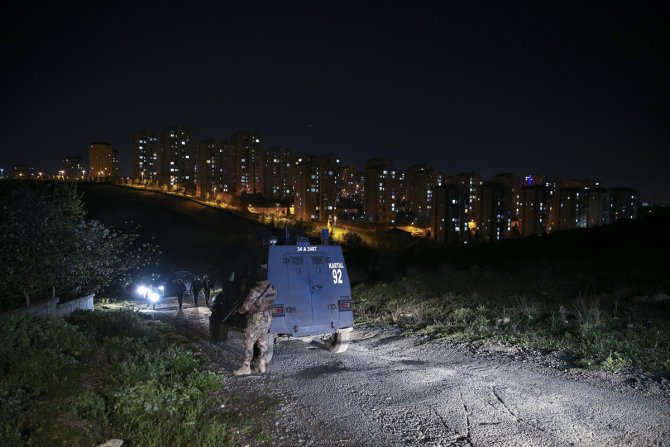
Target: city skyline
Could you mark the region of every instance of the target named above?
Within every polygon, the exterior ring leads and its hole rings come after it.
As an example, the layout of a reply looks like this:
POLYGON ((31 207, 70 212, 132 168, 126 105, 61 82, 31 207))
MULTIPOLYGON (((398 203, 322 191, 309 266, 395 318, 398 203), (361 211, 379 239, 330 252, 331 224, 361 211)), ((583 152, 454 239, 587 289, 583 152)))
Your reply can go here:
MULTIPOLYGON (((633 184, 608 184, 602 181, 600 177, 591 174, 581 178, 566 177, 553 172, 545 173, 535 171, 525 172, 502 171, 493 169, 491 175, 487 176, 475 169, 464 169, 459 171, 449 172, 443 170, 436 166, 420 161, 410 162, 405 166, 398 166, 393 158, 389 157, 394 170, 398 172, 404 172, 413 167, 424 165, 447 177, 456 177, 465 173, 475 173, 481 175, 483 180, 490 180, 500 175, 511 174, 522 179, 529 176, 544 178, 558 179, 568 182, 586 182, 595 180, 600 182, 606 188, 627 187, 639 190, 638 186, 633 184)), ((35 169, 35 175, 39 169, 43 176, 55 176, 59 174, 69 157, 82 157, 86 171, 84 177, 90 177, 94 178, 99 176, 90 172, 90 145, 109 144, 114 151, 119 150, 113 143, 106 141, 90 141, 84 150, 62 156, 58 165, 52 170, 44 170, 40 164, 34 165, 22 162, 17 165, 35 169)), ((362 173, 367 162, 379 157, 374 156, 363 159, 361 165, 354 165, 336 153, 325 153, 318 151, 300 153, 293 151, 291 146, 282 144, 264 145, 264 150, 267 151, 273 148, 283 148, 291 150, 296 157, 308 155, 333 155, 339 158, 343 167, 352 166, 362 173)), ((135 178, 131 173, 132 155, 132 148, 128 148, 127 153, 119 152, 121 178, 141 179, 139 177, 135 178), (123 168, 128 168, 125 172, 123 168)), ((219 136, 195 141, 196 146, 209 140, 218 140, 230 142, 230 137, 219 136)), ((187 126, 174 126, 150 130, 159 134, 170 128, 182 128, 191 129, 187 126)), ((4 166, 0 164, 4 170, 4 174, 11 176, 13 165, 4 166)), ((263 137, 263 132, 256 132, 263 137)), ((246 131, 239 130, 233 134, 246 131)), ((198 132, 193 132, 196 137, 198 132)))
POLYGON ((668 32, 655 10, 643 5, 608 5, 607 9, 578 3, 555 5, 522 4, 473 6, 432 3, 389 5, 384 3, 321 5, 298 2, 290 4, 197 3, 157 7, 125 4, 67 7, 29 2, 14 6, 3 22, 7 44, 2 51, 8 67, 3 71, 2 132, 0 138, 0 165, 7 170, 19 162, 55 172, 66 155, 86 154, 90 141, 108 141, 121 155, 121 174, 129 177, 132 134, 144 128, 159 130, 175 125, 193 128, 197 142, 210 138, 226 138, 244 128, 264 134, 267 147, 284 144, 296 153, 335 154, 361 170, 367 159, 389 155, 397 170, 423 162, 448 175, 475 170, 485 178, 504 172, 576 179, 597 178, 607 185, 639 188, 642 199, 670 202, 668 100, 668 32))

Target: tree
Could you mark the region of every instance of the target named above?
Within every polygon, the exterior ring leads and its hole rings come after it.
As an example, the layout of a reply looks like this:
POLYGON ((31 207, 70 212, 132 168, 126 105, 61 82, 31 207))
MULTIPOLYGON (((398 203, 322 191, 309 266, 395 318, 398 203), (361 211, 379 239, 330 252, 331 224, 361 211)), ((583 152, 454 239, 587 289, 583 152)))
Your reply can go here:
POLYGON ((59 182, 3 181, 0 185, 0 270, 3 280, 0 284, 0 309, 7 310, 18 307, 27 297, 44 298, 54 286, 60 297, 68 297, 100 291, 113 284, 124 285, 133 273, 156 261, 158 252, 154 243, 140 241, 133 227, 123 230, 106 227, 97 221, 87 221, 81 195, 77 193, 76 184, 59 182))

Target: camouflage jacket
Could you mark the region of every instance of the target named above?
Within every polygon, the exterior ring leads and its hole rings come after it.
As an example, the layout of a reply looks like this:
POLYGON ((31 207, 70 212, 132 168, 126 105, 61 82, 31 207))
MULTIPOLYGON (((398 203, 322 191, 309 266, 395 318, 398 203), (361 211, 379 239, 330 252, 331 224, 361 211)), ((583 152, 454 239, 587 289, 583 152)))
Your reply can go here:
POLYGON ((276 288, 267 281, 258 281, 255 285, 249 292, 238 312, 243 313, 247 312, 252 313, 269 311, 272 303, 276 296, 276 288))

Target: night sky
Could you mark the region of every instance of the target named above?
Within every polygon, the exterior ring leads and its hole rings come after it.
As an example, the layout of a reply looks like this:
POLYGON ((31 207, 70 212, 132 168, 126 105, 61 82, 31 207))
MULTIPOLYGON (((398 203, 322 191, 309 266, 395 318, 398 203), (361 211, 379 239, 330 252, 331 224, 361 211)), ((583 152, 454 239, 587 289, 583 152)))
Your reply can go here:
POLYGON ((599 178, 607 186, 639 187, 642 200, 670 201, 670 22, 667 13, 639 3, 537 2, 256 2, 251 0, 238 2, 19 2, 2 10, 2 31, 0 166, 8 169, 20 162, 54 174, 65 156, 81 153, 87 162, 89 141, 108 141, 122 154, 121 174, 129 176, 132 134, 139 129, 161 130, 174 124, 193 129, 197 140, 214 137, 229 138, 236 130, 251 129, 263 134, 267 145, 285 145, 297 153, 335 153, 346 163, 362 168, 366 159, 382 155, 391 157, 397 169, 424 162, 448 175, 475 170, 487 179, 500 172, 578 179, 599 178))

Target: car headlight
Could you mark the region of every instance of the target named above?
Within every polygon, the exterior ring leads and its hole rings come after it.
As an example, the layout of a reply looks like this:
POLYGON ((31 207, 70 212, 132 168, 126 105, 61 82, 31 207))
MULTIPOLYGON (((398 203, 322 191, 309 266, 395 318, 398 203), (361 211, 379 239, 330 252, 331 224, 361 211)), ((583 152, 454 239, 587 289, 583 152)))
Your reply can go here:
POLYGON ((164 287, 165 286, 161 285, 157 288, 162 292, 164 292, 164 287))
POLYGON ((149 300, 155 303, 156 302, 160 299, 160 295, 156 292, 152 291, 149 294, 149 300))
POLYGON ((139 285, 137 289, 137 293, 141 295, 145 295, 146 294, 148 290, 146 286, 142 285, 139 285))

